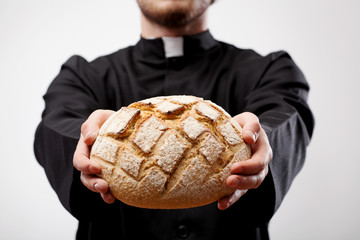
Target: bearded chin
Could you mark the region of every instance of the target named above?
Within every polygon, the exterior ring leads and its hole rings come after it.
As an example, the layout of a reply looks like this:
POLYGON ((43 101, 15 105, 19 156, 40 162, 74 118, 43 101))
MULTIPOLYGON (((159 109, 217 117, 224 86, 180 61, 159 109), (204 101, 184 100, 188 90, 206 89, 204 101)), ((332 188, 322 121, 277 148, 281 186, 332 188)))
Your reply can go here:
POLYGON ((150 20, 151 21, 159 25, 169 28, 179 28, 184 26, 188 24, 194 18, 191 18, 187 12, 183 11, 171 11, 165 12, 151 13, 144 11, 143 12, 144 16, 150 20))
POLYGON ((186 14, 182 12, 174 12, 172 13, 168 13, 163 16, 162 22, 161 22, 163 26, 170 28, 177 28, 185 26, 188 22, 189 21, 186 14))

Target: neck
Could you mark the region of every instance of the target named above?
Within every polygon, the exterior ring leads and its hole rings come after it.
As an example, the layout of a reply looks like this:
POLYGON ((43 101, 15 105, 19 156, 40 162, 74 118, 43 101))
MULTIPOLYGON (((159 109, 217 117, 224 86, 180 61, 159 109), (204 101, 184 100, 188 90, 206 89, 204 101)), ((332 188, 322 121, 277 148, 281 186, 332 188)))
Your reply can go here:
POLYGON ((148 19, 141 13, 141 28, 142 32, 141 36, 145 38, 150 38, 171 37, 175 37, 187 35, 192 35, 200 33, 205 31, 208 29, 207 24, 207 11, 205 11, 200 17, 186 25, 182 27, 176 28, 169 28, 165 27, 153 22, 148 19))

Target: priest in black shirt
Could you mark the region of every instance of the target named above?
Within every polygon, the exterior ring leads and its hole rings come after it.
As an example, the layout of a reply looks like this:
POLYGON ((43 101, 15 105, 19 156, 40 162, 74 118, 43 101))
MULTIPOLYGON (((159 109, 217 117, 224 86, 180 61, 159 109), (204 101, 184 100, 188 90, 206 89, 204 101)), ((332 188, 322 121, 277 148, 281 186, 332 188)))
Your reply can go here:
POLYGON ((309 87, 302 73, 286 52, 275 52, 263 57, 251 50, 240 49, 214 39, 207 28, 207 11, 213 0, 137 0, 141 11, 142 36, 137 44, 88 62, 80 56, 72 56, 64 65, 44 96, 46 106, 36 133, 34 147, 37 159, 44 168, 50 182, 64 207, 80 221, 76 239, 247 239, 269 239, 267 227, 271 218, 280 205, 294 178, 303 165, 314 124, 313 116, 307 104, 309 87), (166 95, 192 95, 208 99, 223 107, 242 126, 245 141, 251 144, 253 155, 250 160, 233 165, 231 176, 227 180, 228 186, 237 189, 233 195, 203 207, 178 210, 154 210, 135 208, 115 200, 109 191, 107 183, 95 175, 100 171, 99 166, 89 160, 89 150, 95 139, 102 124, 114 111, 135 101, 151 97, 166 95))

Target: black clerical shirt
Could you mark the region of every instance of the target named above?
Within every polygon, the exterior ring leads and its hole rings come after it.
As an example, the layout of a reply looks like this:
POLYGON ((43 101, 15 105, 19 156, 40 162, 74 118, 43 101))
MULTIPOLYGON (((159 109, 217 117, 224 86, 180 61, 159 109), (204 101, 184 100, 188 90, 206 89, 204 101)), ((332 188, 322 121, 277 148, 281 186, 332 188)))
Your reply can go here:
POLYGON ((251 50, 239 49, 231 45, 217 41, 207 32, 192 36, 184 36, 183 45, 184 56, 166 58, 162 39, 142 39, 135 45, 89 62, 79 56, 73 56, 63 65, 59 74, 51 84, 44 97, 46 105, 41 122, 37 128, 34 146, 37 160, 44 168, 51 185, 54 189, 64 207, 79 220, 77 239, 243 239, 268 239, 267 224, 281 203, 295 176, 301 168, 305 159, 306 149, 312 134, 314 121, 307 103, 309 87, 303 75, 287 53, 278 51, 263 57, 251 50), (80 126, 95 109, 108 109, 117 110, 135 101, 155 96, 178 95, 192 95, 208 99, 221 106, 233 116, 247 110, 257 115, 268 136, 274 154, 269 173, 259 188, 250 190, 236 203, 228 209, 223 211, 218 210, 216 203, 202 207, 180 210, 149 210, 128 206, 118 201, 110 205, 104 203, 99 195, 88 190, 80 181, 80 174, 72 165, 73 154, 80 135, 80 126))

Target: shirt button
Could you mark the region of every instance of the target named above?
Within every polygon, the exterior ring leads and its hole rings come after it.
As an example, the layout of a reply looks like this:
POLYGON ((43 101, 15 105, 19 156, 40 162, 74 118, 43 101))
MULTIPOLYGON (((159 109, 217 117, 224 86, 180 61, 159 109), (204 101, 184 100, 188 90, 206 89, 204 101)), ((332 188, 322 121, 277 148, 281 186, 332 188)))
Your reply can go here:
POLYGON ((184 225, 179 225, 177 230, 178 236, 182 239, 186 239, 189 235, 189 233, 188 228, 184 225))

